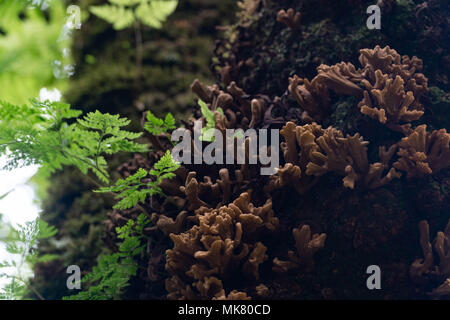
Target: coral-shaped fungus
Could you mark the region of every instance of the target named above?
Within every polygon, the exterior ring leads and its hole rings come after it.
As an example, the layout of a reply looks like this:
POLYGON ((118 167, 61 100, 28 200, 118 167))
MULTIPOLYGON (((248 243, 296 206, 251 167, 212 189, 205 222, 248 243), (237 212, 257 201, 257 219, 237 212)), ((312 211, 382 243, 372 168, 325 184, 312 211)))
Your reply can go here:
POLYGON ((187 293, 198 298, 219 298, 225 294, 222 283, 233 274, 233 270, 241 273, 249 279, 257 280, 259 276, 258 266, 267 259, 266 252, 267 248, 263 243, 257 240, 261 230, 274 231, 278 225, 278 219, 274 217, 270 199, 261 207, 254 207, 250 200, 249 193, 244 193, 231 204, 215 209, 209 209, 203 206, 195 212, 199 222, 188 231, 180 234, 171 234, 170 236, 174 243, 174 248, 167 251, 166 270, 172 274, 172 278, 166 281, 166 287, 169 292, 168 298, 182 298, 187 293))
POLYGON ((343 186, 353 189, 357 181, 361 181, 370 188, 377 188, 402 175, 393 168, 389 168, 389 161, 395 151, 395 145, 386 152, 385 148, 380 148, 379 153, 380 162, 369 164, 367 153, 367 142, 358 134, 344 136, 342 132, 332 127, 325 129, 315 123, 297 127, 293 122, 288 122, 281 132, 285 139, 281 146, 287 164, 282 168, 278 170, 278 177, 272 178, 272 187, 286 185, 288 180, 293 183, 294 187, 301 193, 305 192, 312 184, 311 176, 321 176, 328 172, 334 172, 343 176, 343 186), (286 178, 285 173, 288 169, 290 174, 286 178), (382 176, 384 171, 388 171, 385 176, 382 176))
MULTIPOLYGON (((325 245, 326 234, 312 234, 308 223, 293 231, 297 251, 288 251, 288 260, 277 259, 262 236, 276 232, 279 222, 272 209, 272 192, 278 189, 292 187, 303 196, 326 174, 333 173, 341 176, 344 187, 354 189, 359 187, 373 189, 384 186, 404 172, 408 178, 420 177, 440 171, 450 165, 449 135, 444 129, 427 132, 425 124, 414 128, 413 122, 420 119, 424 111, 420 98, 427 92, 427 80, 423 74, 416 72, 422 70, 422 61, 416 57, 400 56, 394 49, 377 47, 373 49, 363 49, 359 58, 362 67, 358 69, 352 64, 342 62, 333 66, 322 65, 317 68, 317 76, 310 81, 294 75, 290 78, 287 92, 283 98, 247 94, 230 78, 231 67, 221 74, 225 89, 217 85, 206 86, 196 79, 191 88, 214 114, 215 128, 222 132, 229 129, 281 128, 282 141, 280 147, 283 158, 282 165, 274 176, 262 177, 249 164, 204 166, 184 164, 175 172, 177 177, 162 182, 161 187, 167 198, 155 197, 142 206, 150 211, 153 225, 145 231, 166 241, 166 249, 170 246, 167 236, 173 241, 173 248, 166 251, 165 269, 172 276, 164 281, 169 299, 248 299, 250 293, 266 298, 271 290, 262 283, 261 266, 270 256, 275 272, 283 272, 293 269, 303 272, 312 270, 314 253, 325 245), (319 124, 331 116, 335 95, 354 96, 361 101, 353 105, 356 110, 404 136, 400 141, 378 146, 378 160, 368 154, 369 141, 357 133, 351 135, 333 127, 323 127, 319 124), (295 98, 299 108, 293 108, 285 101, 288 94, 295 98), (236 286, 232 276, 237 272, 243 275, 243 282, 236 286), (266 203, 259 208, 252 203, 266 203)), ((431 272, 449 276, 449 230, 439 233, 435 242, 435 251, 440 257, 440 265, 433 270, 433 252, 429 239, 427 223, 420 224, 422 248, 426 259, 414 262, 410 274, 415 277, 431 272)), ((151 167, 151 163, 171 144, 166 137, 151 136, 156 151, 150 152, 149 163, 137 158, 120 170, 125 176, 140 166, 151 167)), ((124 224, 135 213, 114 211, 107 224, 112 233, 115 226, 124 224)), ((161 249, 149 260, 149 277, 159 278, 156 271, 164 262, 161 249)), ((193 132, 195 123, 206 124, 205 116, 196 111, 193 119, 184 123, 187 130, 193 132)), ((250 158, 248 137, 244 142, 246 161, 250 158)))
POLYGON ((414 279, 420 278, 423 274, 430 273, 447 276, 450 276, 450 219, 444 231, 440 231, 438 232, 434 241, 434 249, 439 257, 439 265, 435 266, 433 256, 433 247, 430 241, 429 230, 429 226, 427 221, 424 220, 419 223, 420 238, 420 242, 424 257, 424 259, 418 259, 413 262, 410 268, 411 277, 414 279))
POLYGON ((311 235, 310 225, 303 225, 300 229, 294 228, 292 232, 295 240, 295 245, 298 252, 290 251, 288 253, 289 261, 284 261, 277 258, 273 259, 273 270, 276 272, 285 272, 291 269, 295 269, 301 267, 307 271, 311 271, 314 265, 313 256, 317 251, 324 247, 326 238, 326 233, 311 235))
POLYGON ((435 173, 449 166, 450 166, 450 135, 445 129, 435 130, 431 132, 426 132, 426 125, 421 125, 414 129, 414 131, 398 143, 399 147, 398 156, 399 154, 399 159, 392 165, 399 170, 407 172, 407 177, 421 177, 427 174, 435 173))
POLYGON ((428 91, 427 80, 423 74, 416 72, 422 70, 422 61, 415 56, 411 59, 407 56, 402 57, 394 50, 388 47, 382 48, 378 46, 374 49, 362 49, 359 60, 363 68, 357 70, 353 64, 341 62, 333 66, 321 65, 317 68, 318 75, 310 81, 306 79, 301 79, 297 76, 290 78, 289 92, 297 101, 302 109, 308 113, 303 116, 305 120, 321 121, 330 113, 329 96, 329 89, 337 94, 350 95, 363 99, 357 104, 361 112, 377 120, 393 130, 409 133, 411 131, 409 122, 419 119, 423 114, 423 107, 419 99, 428 91))
POLYGON ((277 21, 283 23, 289 27, 290 28, 294 30, 298 29, 300 27, 301 17, 301 13, 299 12, 294 12, 296 11, 292 8, 291 8, 287 10, 287 11, 283 9, 278 12, 277 15, 277 21))

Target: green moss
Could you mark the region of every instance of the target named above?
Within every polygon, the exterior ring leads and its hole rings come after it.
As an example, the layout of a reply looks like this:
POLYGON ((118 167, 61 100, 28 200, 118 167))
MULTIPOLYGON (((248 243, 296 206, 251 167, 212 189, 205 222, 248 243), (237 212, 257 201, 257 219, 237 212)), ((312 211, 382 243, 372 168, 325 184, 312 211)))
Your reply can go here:
POLYGON ((430 130, 445 128, 449 133, 450 129, 450 119, 448 116, 450 108, 450 98, 449 94, 437 87, 433 86, 429 87, 429 91, 423 99, 426 107, 425 114, 421 119, 420 123, 427 124, 427 129, 430 130))

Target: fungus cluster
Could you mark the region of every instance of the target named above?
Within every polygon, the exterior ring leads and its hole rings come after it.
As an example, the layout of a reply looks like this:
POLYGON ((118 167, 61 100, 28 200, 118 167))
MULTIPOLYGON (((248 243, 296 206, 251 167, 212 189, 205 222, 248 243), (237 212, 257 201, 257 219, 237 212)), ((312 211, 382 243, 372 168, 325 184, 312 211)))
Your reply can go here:
MULTIPOLYGON (((294 228, 290 227, 295 240, 295 247, 283 258, 269 239, 278 232, 282 220, 272 206, 278 200, 274 195, 275 191, 294 188, 303 198, 325 175, 332 174, 342 177, 342 186, 351 190, 372 190, 388 185, 393 179, 400 179, 404 172, 407 178, 418 178, 435 173, 450 166, 450 136, 445 129, 427 131, 425 124, 415 125, 425 112, 421 98, 428 91, 426 77, 419 72, 422 68, 422 61, 416 57, 400 56, 394 49, 376 47, 372 49, 362 49, 359 60, 362 67, 358 69, 350 63, 342 62, 332 66, 322 65, 317 68, 317 76, 310 80, 293 75, 284 96, 272 98, 262 94, 248 95, 233 81, 223 81, 223 85, 206 86, 197 80, 190 87, 214 114, 215 128, 222 132, 229 129, 281 128, 280 156, 282 165, 273 176, 261 176, 254 167, 259 165, 238 164, 228 165, 222 164, 206 165, 184 164, 176 172, 176 177, 160 184, 166 198, 156 196, 142 206, 151 214, 152 226, 145 231, 161 245, 150 254, 148 271, 150 280, 164 281, 169 299, 247 299, 253 296, 268 296, 271 290, 261 273, 262 266, 267 264, 264 273, 286 274, 290 272, 309 273, 314 271, 314 257, 316 252, 324 247, 328 232, 312 233, 310 224, 297 221, 294 228), (359 133, 349 134, 332 126, 322 127, 334 111, 334 101, 341 96, 352 96, 359 100, 352 107, 369 121, 376 121, 389 133, 403 136, 399 141, 377 146, 378 156, 369 155, 368 142, 359 133), (157 274, 163 268, 170 274, 169 279, 157 274), (242 281, 236 282, 235 274, 240 275, 242 281)), ((448 231, 438 233, 435 248, 442 260, 436 271, 432 271, 432 253, 424 222, 421 229, 425 260, 412 264, 411 275, 418 276, 429 271, 448 275, 448 231)), ((141 167, 150 168, 156 157, 171 145, 165 136, 150 136, 149 141, 158 141, 148 159, 137 157, 119 169, 125 177, 141 167)), ((136 213, 135 209, 125 212, 112 212, 107 222, 109 233, 113 233, 114 226, 123 224, 136 213)), ((195 121, 205 122, 205 116, 196 111, 193 118, 184 123, 187 130, 193 131, 195 121)), ((448 290, 447 285, 434 293, 448 290)), ((223 79, 230 79, 225 73, 223 79)))

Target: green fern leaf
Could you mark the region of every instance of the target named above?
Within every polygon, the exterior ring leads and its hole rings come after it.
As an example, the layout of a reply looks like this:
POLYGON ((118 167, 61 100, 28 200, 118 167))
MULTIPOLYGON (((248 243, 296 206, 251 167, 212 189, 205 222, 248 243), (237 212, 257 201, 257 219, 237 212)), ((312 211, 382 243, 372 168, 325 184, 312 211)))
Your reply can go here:
POLYGON ((102 19, 106 20, 107 22, 111 23, 116 30, 121 30, 126 28, 132 25, 135 20, 134 15, 132 10, 126 8, 121 6, 111 5, 103 5, 99 6, 92 6, 89 8, 90 12, 102 19))
POLYGON ((149 2, 142 2, 137 8, 135 12, 136 16, 145 24, 151 27, 158 29, 162 28, 162 23, 166 20, 168 16, 174 12, 178 4, 178 0, 152 0, 149 2))

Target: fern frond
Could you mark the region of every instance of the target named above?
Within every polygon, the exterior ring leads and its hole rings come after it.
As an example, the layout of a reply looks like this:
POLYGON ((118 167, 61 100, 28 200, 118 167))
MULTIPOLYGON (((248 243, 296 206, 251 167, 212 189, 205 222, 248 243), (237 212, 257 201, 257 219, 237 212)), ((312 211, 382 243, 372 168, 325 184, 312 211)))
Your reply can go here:
POLYGON ((103 187, 95 191, 102 193, 108 192, 117 193, 116 198, 118 201, 113 208, 123 210, 135 207, 140 202, 144 204, 148 196, 149 197, 156 195, 164 196, 162 189, 159 186, 163 179, 170 179, 175 177, 174 171, 179 168, 180 164, 173 159, 169 149, 154 166, 149 172, 140 167, 136 173, 124 179, 119 179, 113 186, 103 187), (147 179, 149 174, 155 177, 153 180, 147 179))
POLYGON ((145 123, 144 127, 147 131, 153 135, 159 135, 163 133, 167 133, 170 129, 175 129, 175 120, 171 113, 167 114, 164 119, 161 119, 157 117, 150 111, 148 111, 146 117, 147 122, 145 123))
POLYGON ((68 119, 79 118, 81 111, 70 109, 70 105, 58 102, 44 102, 33 100, 29 105, 16 106, 5 102, 0 102, 0 155, 6 155, 7 160, 5 169, 10 169, 25 165, 36 164, 42 165, 44 172, 50 173, 67 165, 77 166, 83 174, 87 174, 90 169, 95 173, 99 179, 105 183, 109 183, 109 178, 105 156, 122 151, 127 152, 147 152, 147 146, 133 142, 143 134, 131 132, 121 129, 129 124, 129 120, 118 115, 103 114, 98 111, 89 113, 83 118, 69 124, 68 119))
POLYGON ((29 221, 22 225, 14 226, 9 225, 9 234, 7 238, 1 239, 4 241, 6 250, 9 254, 14 256, 14 258, 0 262, 0 268, 14 268, 14 273, 1 273, 0 277, 9 279, 10 281, 0 292, 0 298, 9 294, 10 298, 23 298, 26 292, 24 289, 28 284, 28 279, 21 277, 23 265, 33 266, 36 262, 48 262, 57 258, 57 255, 47 254, 39 255, 37 248, 38 241, 42 239, 53 237, 57 232, 55 228, 39 218, 33 221, 29 221))
MULTIPOLYGON (((200 106, 202 115, 203 115, 206 121, 206 126, 202 128, 202 133, 200 137, 200 141, 213 142, 214 140, 214 131, 215 125, 214 112, 210 110, 205 102, 199 99, 198 102, 200 106)), ((220 113, 222 117, 225 117, 224 114, 223 110, 219 107, 216 111, 220 113)))
POLYGON ((143 213, 134 221, 130 219, 124 226, 116 228, 118 238, 123 240, 119 247, 119 252, 102 256, 99 260, 97 266, 93 267, 92 272, 85 276, 81 281, 89 285, 88 289, 72 296, 64 297, 63 300, 99 300, 118 299, 129 285, 129 280, 136 275, 138 269, 138 265, 135 259, 143 254, 146 245, 142 240, 144 237, 142 231, 149 222, 149 219, 143 213))
POLYGON ((135 20, 134 16, 133 11, 122 6, 110 5, 102 5, 100 6, 92 6, 89 8, 90 12, 113 25, 113 28, 117 30, 121 30, 126 28, 132 25, 135 20))
POLYGON ((174 12, 178 4, 178 0, 152 0, 149 2, 145 1, 140 4, 137 8, 135 12, 136 16, 145 24, 151 27, 158 29, 162 28, 162 23, 166 20, 168 16, 174 12))

